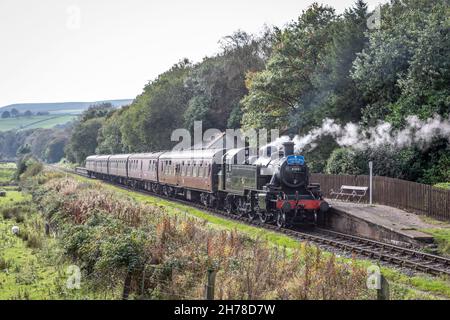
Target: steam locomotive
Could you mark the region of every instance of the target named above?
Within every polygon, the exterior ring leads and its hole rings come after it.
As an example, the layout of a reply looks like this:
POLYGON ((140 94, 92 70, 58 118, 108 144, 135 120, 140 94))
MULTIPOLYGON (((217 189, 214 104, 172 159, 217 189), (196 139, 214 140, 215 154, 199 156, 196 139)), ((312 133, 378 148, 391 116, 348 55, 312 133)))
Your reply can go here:
POLYGON ((286 141, 281 149, 274 152, 267 152, 264 156, 248 157, 248 148, 228 149, 213 149, 158 152, 154 153, 89 156, 86 160, 86 171, 90 177, 105 180, 156 193, 200 203, 207 207, 223 209, 230 213, 259 220, 263 223, 274 223, 279 227, 296 224, 322 224, 329 206, 322 196, 319 184, 309 183, 309 173, 305 158, 301 155, 294 154, 294 144, 286 141))

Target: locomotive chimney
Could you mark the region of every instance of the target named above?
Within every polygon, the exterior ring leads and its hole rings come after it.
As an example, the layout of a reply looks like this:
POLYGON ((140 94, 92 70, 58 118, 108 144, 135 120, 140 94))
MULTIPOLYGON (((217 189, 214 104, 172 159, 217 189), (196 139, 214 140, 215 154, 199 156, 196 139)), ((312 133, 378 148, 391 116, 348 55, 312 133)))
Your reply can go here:
POLYGON ((286 157, 294 154, 294 142, 290 141, 283 143, 284 151, 284 156, 286 157))

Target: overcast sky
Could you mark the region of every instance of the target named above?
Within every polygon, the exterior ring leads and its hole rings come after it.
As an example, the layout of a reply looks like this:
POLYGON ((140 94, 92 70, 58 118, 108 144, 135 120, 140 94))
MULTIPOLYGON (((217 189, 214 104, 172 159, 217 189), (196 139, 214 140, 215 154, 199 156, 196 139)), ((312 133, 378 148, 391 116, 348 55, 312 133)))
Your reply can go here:
MULTIPOLYGON (((110 99, 133 98, 142 91, 143 85, 184 57, 196 62, 218 51, 218 40, 238 29, 253 33, 259 32, 264 24, 281 26, 299 16, 314 0, 119 0, 0 0, 0 106, 15 103, 36 102, 89 101, 110 99)), ((353 4, 354 0, 339 1, 323 0, 318 2, 330 4, 340 12, 353 4)), ((368 0, 369 8, 373 9, 381 0, 368 0)))

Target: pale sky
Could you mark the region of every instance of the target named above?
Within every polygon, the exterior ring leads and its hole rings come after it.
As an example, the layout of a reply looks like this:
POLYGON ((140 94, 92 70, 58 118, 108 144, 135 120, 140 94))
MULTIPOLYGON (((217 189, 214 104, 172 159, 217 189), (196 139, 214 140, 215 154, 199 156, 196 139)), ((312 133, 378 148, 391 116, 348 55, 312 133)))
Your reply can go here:
MULTIPOLYGON (((161 0, 43 0, 36 1, 23 0, 0 0, 0 106, 16 103, 79 101, 91 101, 111 99, 133 98, 141 92, 146 83, 184 57, 196 62, 219 51, 218 41, 223 37, 239 29, 252 33, 258 33, 264 24, 281 26, 297 18, 314 0, 161 0)), ((329 0, 317 1, 330 4, 340 12, 353 4, 354 0, 333 1, 329 0)), ((373 9, 381 0, 368 0, 369 8, 373 9)))

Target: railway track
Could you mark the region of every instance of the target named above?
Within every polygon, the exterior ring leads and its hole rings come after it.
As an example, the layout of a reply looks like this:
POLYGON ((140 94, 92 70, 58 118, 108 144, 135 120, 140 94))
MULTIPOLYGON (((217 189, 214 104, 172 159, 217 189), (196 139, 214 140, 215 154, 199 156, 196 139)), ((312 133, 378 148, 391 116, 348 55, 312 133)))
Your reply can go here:
MULTIPOLYGON (((382 242, 320 228, 316 228, 313 230, 297 230, 286 228, 279 228, 274 225, 260 223, 258 220, 252 220, 247 217, 235 215, 219 209, 207 208, 201 204, 191 202, 181 199, 173 198, 143 190, 130 188, 126 186, 105 181, 105 182, 124 189, 134 191, 197 208, 212 214, 270 230, 276 232, 281 233, 302 241, 306 241, 326 247, 341 250, 347 253, 357 254, 373 260, 384 262, 389 264, 416 271, 439 276, 441 275, 450 276, 450 259, 440 256, 427 253, 382 242)), ((86 176, 82 171, 71 170, 55 166, 51 167, 64 172, 86 176)))

